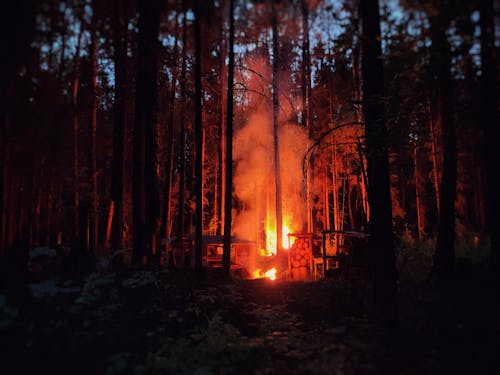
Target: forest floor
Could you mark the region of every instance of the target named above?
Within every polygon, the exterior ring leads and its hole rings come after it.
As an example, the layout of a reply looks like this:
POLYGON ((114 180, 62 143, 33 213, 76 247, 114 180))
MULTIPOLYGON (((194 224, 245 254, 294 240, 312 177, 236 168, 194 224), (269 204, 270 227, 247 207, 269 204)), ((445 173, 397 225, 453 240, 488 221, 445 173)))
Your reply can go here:
POLYGON ((129 270, 119 273, 94 273, 79 281, 51 277, 43 280, 16 282, 3 278, 0 291, 0 361, 2 374, 263 374, 395 374, 462 373, 487 374, 500 373, 499 345, 500 331, 499 306, 494 297, 493 286, 486 273, 479 268, 470 270, 445 283, 431 285, 407 281, 399 285, 400 322, 397 329, 389 331, 378 327, 369 319, 369 290, 364 282, 340 282, 328 279, 314 282, 290 282, 263 280, 226 280, 215 272, 209 273, 200 282, 191 273, 144 269, 129 270))

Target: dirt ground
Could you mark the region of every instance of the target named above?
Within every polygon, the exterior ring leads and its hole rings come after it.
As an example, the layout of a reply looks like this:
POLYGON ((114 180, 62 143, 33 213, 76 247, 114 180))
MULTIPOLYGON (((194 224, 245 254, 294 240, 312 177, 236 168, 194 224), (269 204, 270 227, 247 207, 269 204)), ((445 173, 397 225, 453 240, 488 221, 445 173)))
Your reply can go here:
POLYGON ((350 283, 331 280, 311 282, 285 282, 265 280, 226 280, 216 273, 208 273, 201 282, 189 273, 142 269, 108 274, 93 274, 79 281, 56 278, 12 284, 3 283, 0 293, 0 352, 3 374, 290 374, 393 374, 462 373, 487 374, 500 373, 498 354, 500 331, 498 300, 494 299, 492 283, 479 270, 441 284, 407 283, 400 285, 400 321, 396 330, 380 329, 370 318, 370 288, 365 282, 350 283))

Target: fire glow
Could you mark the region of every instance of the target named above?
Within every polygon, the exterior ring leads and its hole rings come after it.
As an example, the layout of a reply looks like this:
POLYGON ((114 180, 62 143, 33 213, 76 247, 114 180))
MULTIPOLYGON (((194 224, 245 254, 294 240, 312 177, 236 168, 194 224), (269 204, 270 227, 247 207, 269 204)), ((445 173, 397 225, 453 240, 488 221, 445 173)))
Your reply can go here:
MULTIPOLYGON (((292 120, 296 117, 288 106, 282 106, 278 112, 278 117, 274 123, 274 114, 268 102, 264 100, 261 93, 268 89, 263 85, 262 76, 269 80, 272 74, 267 59, 257 57, 249 61, 249 67, 260 75, 241 76, 249 89, 245 94, 245 99, 249 101, 252 110, 248 115, 246 123, 235 131, 233 142, 233 158, 235 165, 233 179, 234 191, 241 208, 235 213, 233 230, 236 236, 256 243, 256 255, 250 262, 249 270, 251 277, 275 279, 285 277, 286 272, 277 272, 278 269, 284 271, 289 249, 292 245, 289 234, 302 230, 306 221, 306 206, 303 193, 303 157, 307 150, 308 140, 308 131, 292 120), (281 222, 280 235, 277 235, 277 220, 281 222), (274 159, 279 146, 279 163, 274 159), (278 143, 274 141, 276 130, 278 143), (279 244, 276 237, 281 237, 279 244), (281 215, 280 221, 276 216, 281 215)), ((287 80, 280 80, 280 91, 286 92, 292 89, 286 85, 287 80)))
MULTIPOLYGON (((268 222, 266 226, 266 248, 263 255, 268 256, 272 256, 277 254, 277 250, 276 243, 277 242, 276 235, 276 231, 275 226, 268 222)), ((293 243, 291 243, 288 235, 292 232, 288 223, 284 220, 282 228, 282 249, 289 249, 293 243)))
POLYGON ((254 278, 267 278, 273 281, 276 280, 277 274, 277 269, 274 267, 264 272, 258 269, 259 270, 255 270, 253 274, 254 278))

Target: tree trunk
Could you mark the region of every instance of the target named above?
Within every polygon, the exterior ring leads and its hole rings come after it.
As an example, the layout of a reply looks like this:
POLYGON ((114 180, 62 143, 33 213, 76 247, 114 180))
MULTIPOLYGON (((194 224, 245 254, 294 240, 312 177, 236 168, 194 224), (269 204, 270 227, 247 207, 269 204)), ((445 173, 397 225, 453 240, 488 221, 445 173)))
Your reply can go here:
POLYGON ((392 214, 389 172, 389 164, 387 140, 387 133, 385 121, 383 68, 381 54, 379 9, 378 1, 368 0, 360 0, 359 11, 362 23, 361 49, 362 55, 363 114, 365 123, 366 145, 368 170, 370 209, 370 245, 371 249, 374 284, 374 306, 378 318, 385 322, 391 323, 396 321, 397 315, 397 298, 395 258, 392 229, 392 214))
POLYGON ((330 213, 329 194, 330 194, 328 174, 328 164, 325 165, 324 180, 324 204, 325 220, 324 229, 329 230, 330 228, 330 213))
POLYGON ((146 145, 145 150, 145 188, 146 222, 146 243, 148 255, 154 255, 158 252, 160 224, 160 195, 159 168, 160 164, 159 159, 159 152, 158 101, 157 83, 158 67, 158 35, 160 19, 159 16, 159 0, 154 0, 154 13, 151 18, 151 32, 149 40, 151 40, 151 49, 148 53, 148 65, 144 68, 148 70, 147 85, 147 94, 148 102, 145 141, 146 145))
POLYGON ((106 224, 105 239, 104 243, 106 248, 108 249, 111 238, 111 232, 113 220, 114 210, 114 202, 111 200, 109 204, 108 216, 106 224))
MULTIPOLYGON (((17 211, 15 204, 16 191, 19 191, 21 182, 20 183, 19 179, 12 175, 11 177, 8 172, 9 180, 10 184, 6 185, 8 186, 6 209, 5 236, 5 246, 6 250, 11 249, 14 241, 15 233, 15 227, 16 220, 15 214, 17 211)), ((6 160, 10 165, 10 157, 12 156, 8 153, 9 159, 6 160)))
POLYGON ((172 78, 169 99, 169 113, 167 123, 167 148, 166 152, 167 156, 165 164, 165 174, 166 178, 165 193, 164 219, 165 237, 167 239, 166 248, 168 248, 168 240, 171 235, 170 231, 172 218, 171 212, 172 202, 172 190, 174 162, 174 127, 176 108, 176 91, 178 75, 177 61, 178 59, 178 33, 179 25, 176 16, 175 35, 173 57, 174 65, 172 69, 172 78))
MULTIPOLYGON (((220 74, 221 92, 220 97, 221 101, 220 116, 220 140, 218 154, 219 168, 218 168, 220 188, 220 198, 219 205, 217 206, 217 213, 220 225, 219 225, 218 230, 221 235, 224 235, 225 219, 225 199, 226 195, 225 191, 226 183, 226 157, 227 153, 226 148, 227 136, 226 132, 227 122, 227 101, 228 99, 226 89, 227 91, 227 75, 228 73, 226 67, 226 45, 224 28, 225 22, 222 22, 221 41, 220 74)), ((230 7, 231 5, 231 0, 230 1, 230 7)))
POLYGON ((446 16, 447 12, 444 7, 439 10, 439 15, 430 18, 432 47, 431 52, 432 69, 436 78, 434 84, 433 107, 432 112, 436 115, 441 126, 442 134, 443 156, 442 178, 440 188, 440 197, 439 220, 436 250, 434 257, 433 273, 439 277, 447 277, 454 273, 455 254, 454 250, 455 232, 455 206, 457 175, 456 136, 453 109, 453 92, 451 74, 451 61, 450 46, 446 34, 449 21, 446 16))
POLYGON ((91 78, 92 82, 91 87, 92 104, 91 105, 91 118, 89 136, 89 176, 91 192, 91 200, 89 216, 89 230, 90 234, 89 247, 89 252, 91 255, 95 255, 98 245, 98 200, 97 171, 96 142, 97 120, 97 47, 96 24, 95 15, 92 16, 90 52, 91 68, 91 78))
POLYGON ((335 139, 332 133, 332 147, 331 151, 332 155, 332 179, 333 201, 333 230, 339 230, 339 206, 338 202, 337 177, 337 155, 335 139))
POLYGON ((8 190, 13 185, 9 172, 11 144, 10 139, 10 112, 13 107, 11 88, 13 84, 13 80, 16 76, 16 72, 20 65, 25 62, 30 50, 30 46, 35 32, 35 2, 31 1, 8 2, 2 3, 2 9, 0 27, 0 32, 3 37, 2 42, 3 49, 8 52, 2 55, 2 68, 0 72, 0 255, 4 254, 7 246, 8 228, 8 215, 7 211, 10 197, 8 190))
POLYGON ((8 174, 8 167, 10 156, 9 125, 6 102, 8 97, 7 93, 8 89, 6 84, 0 88, 2 90, 0 99, 1 113, 0 121, 2 121, 1 127, 0 150, 0 256, 5 254, 7 243, 7 221, 8 217, 7 212, 7 206, 8 186, 7 181, 9 181, 8 174))
POLYGON ((230 13, 229 20, 230 24, 229 35, 229 55, 227 97, 226 130, 225 133, 226 143, 225 148, 226 152, 225 159, 225 173, 224 190, 225 194, 224 201, 224 237, 223 260, 223 268, 229 275, 230 267, 231 233, 232 211, 232 191, 233 187, 232 183, 233 161, 232 152, 233 130, 233 95, 234 73, 234 44, 235 40, 234 19, 234 0, 230 0, 230 13))
POLYGON ((368 179, 366 171, 365 162, 365 157, 363 154, 363 150, 361 142, 358 137, 356 146, 359 157, 360 167, 360 194, 362 202, 362 206, 365 219, 364 223, 369 222, 370 218, 370 214, 368 192, 368 179))
POLYGON ((430 134, 431 150, 431 154, 433 169, 433 184, 435 192, 436 202, 436 211, 439 217, 440 202, 439 181, 439 174, 437 148, 437 141, 434 126, 433 116, 429 103, 428 108, 429 124, 430 134))
POLYGON ((414 153, 414 172, 415 194, 416 209, 417 219, 417 233, 419 242, 423 241, 424 231, 423 218, 423 214, 421 204, 420 187, 419 178, 418 150, 417 139, 414 139, 413 149, 414 153))
POLYGON ((202 95, 201 72, 201 42, 200 19, 201 15, 200 8, 201 4, 195 3, 194 7, 195 19, 194 17, 195 59, 194 73, 195 87, 195 125, 194 129, 195 137, 195 202, 196 206, 195 221, 195 265, 196 273, 200 276, 202 268, 202 243, 203 221, 203 188, 202 184, 203 178, 203 163, 202 152, 203 148, 202 109, 202 95))
POLYGON ((184 227, 184 207, 185 185, 186 155, 185 157, 186 147, 186 126, 185 122, 186 110, 186 71, 187 57, 186 53, 187 49, 187 10, 184 11, 183 24, 182 59, 180 88, 181 104, 180 127, 180 153, 179 160, 180 164, 179 171, 179 186, 178 201, 177 238, 179 238, 183 235, 184 227))
POLYGON ((47 201, 46 210, 45 236, 45 243, 50 247, 54 241, 55 236, 54 235, 53 224, 55 220, 54 220, 53 216, 56 216, 54 208, 55 204, 54 203, 54 194, 55 194, 54 190, 53 173, 50 174, 48 185, 47 201))
POLYGON ((281 178, 280 155, 278 130, 279 126, 278 121, 279 110, 278 87, 279 48, 278 43, 278 31, 276 5, 276 0, 271 0, 271 12, 273 53, 272 66, 272 92, 273 114, 273 135, 274 157, 275 181, 275 199, 276 209, 275 213, 276 219, 276 249, 278 253, 282 247, 282 217, 281 178))
POLYGON ((124 244, 123 232, 124 220, 124 211, 125 155, 124 151, 125 143, 126 114, 125 105, 125 99, 127 87, 127 80, 126 21, 124 18, 124 12, 121 0, 115 0, 115 14, 113 27, 114 29, 114 36, 113 40, 114 50, 113 56, 115 69, 114 71, 115 87, 114 114, 113 137, 112 181, 111 184, 111 198, 114 204, 111 239, 112 249, 116 251, 123 248, 124 244))
POLYGON ((133 258, 134 262, 146 262, 150 254, 157 223, 159 202, 157 183, 157 148, 156 144, 157 118, 157 55, 158 33, 160 18, 160 4, 158 0, 149 0, 139 2, 139 33, 138 38, 136 82, 136 101, 134 132, 133 191, 133 221, 134 243, 133 258))
POLYGON ((356 121, 361 123, 363 114, 362 109, 362 94, 361 71, 361 60, 360 39, 359 8, 353 16, 353 23, 354 37, 351 58, 352 70, 352 74, 354 87, 355 111, 356 121))
POLYGON ((348 187, 346 174, 344 172, 344 176, 342 178, 342 196, 341 200, 342 208, 340 211, 339 230, 343 231, 344 230, 345 220, 345 216, 347 200, 348 187))
POLYGON ((498 228, 500 227, 498 214, 500 209, 500 200, 498 196, 500 189, 497 173, 500 163, 500 159, 497 147, 497 143, 500 138, 500 124, 497 107, 498 105, 498 68, 497 56, 494 43, 495 39, 494 14, 493 0, 481 0, 480 5, 481 23, 481 52, 482 74, 481 79, 482 91, 482 97, 481 99, 483 116, 482 121, 485 127, 486 143, 487 192, 488 200, 487 220, 491 239, 491 262, 493 273, 497 278, 497 286, 500 286, 500 240, 498 228))
MULTIPOLYGON (((302 99, 303 103, 302 118, 302 123, 307 130, 308 139, 307 144, 307 149, 309 149, 309 140, 311 134, 313 115, 312 111, 311 84, 310 54, 309 39, 309 10, 307 0, 301 0, 302 16, 302 73, 302 99)), ((306 200, 307 222, 307 231, 312 233, 313 229, 312 221, 313 222, 312 214, 311 189, 312 184, 311 179, 311 173, 308 167, 306 171, 306 200)))
POLYGON ((80 17, 80 31, 77 40, 76 50, 74 59, 75 67, 72 92, 72 105, 73 127, 73 206, 74 210, 73 215, 74 215, 73 232, 73 246, 80 247, 81 249, 82 244, 80 238, 81 235, 80 230, 80 223, 79 212, 80 214, 79 201, 79 120, 77 103, 78 105, 78 97, 80 73, 80 63, 81 59, 80 54, 81 44, 84 30, 83 19, 83 8, 80 17))
POLYGON ((40 245, 40 234, 41 212, 42 188, 42 184, 44 183, 45 177, 45 161, 43 157, 39 165, 38 178, 35 182, 35 185, 33 186, 34 192, 34 215, 33 219, 34 223, 33 232, 33 241, 36 247, 40 245))
MULTIPOLYGON (((354 107, 356 120, 358 123, 362 123, 363 112, 362 103, 361 63, 361 53, 359 9, 357 9, 353 15, 353 26, 354 36, 352 52, 351 56, 352 70, 351 69, 354 86, 354 99, 355 105, 354 107)), ((357 150, 359 157, 360 167, 360 194, 362 202, 362 207, 365 221, 363 225, 370 220, 369 202, 368 195, 368 181, 365 164, 366 164, 365 156, 363 153, 362 144, 360 139, 358 136, 357 143, 357 150)))

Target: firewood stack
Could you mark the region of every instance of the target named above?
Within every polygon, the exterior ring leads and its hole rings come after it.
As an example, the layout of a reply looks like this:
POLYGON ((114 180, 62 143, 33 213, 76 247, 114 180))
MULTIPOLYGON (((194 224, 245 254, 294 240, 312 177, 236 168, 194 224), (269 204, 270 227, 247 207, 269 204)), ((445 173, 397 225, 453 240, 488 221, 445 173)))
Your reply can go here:
POLYGON ((294 280, 304 280, 309 278, 312 273, 312 234, 289 234, 290 238, 293 242, 288 254, 289 273, 294 280))

